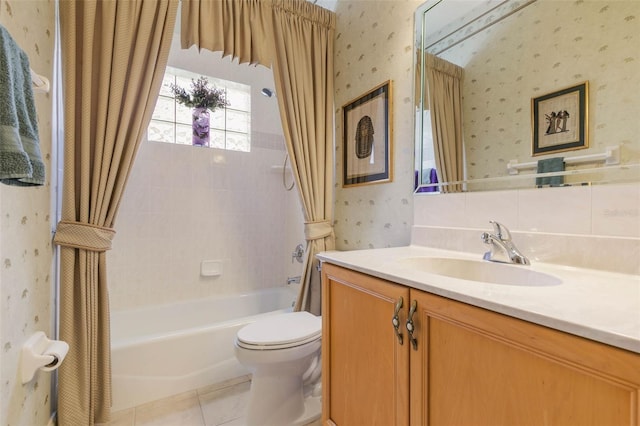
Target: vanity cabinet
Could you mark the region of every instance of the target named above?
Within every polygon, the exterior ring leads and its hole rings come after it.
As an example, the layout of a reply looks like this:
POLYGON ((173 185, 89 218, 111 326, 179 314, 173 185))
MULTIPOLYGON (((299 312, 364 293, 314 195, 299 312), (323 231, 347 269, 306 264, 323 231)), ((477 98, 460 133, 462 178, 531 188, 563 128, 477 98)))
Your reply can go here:
POLYGON ((399 301, 403 303, 398 311, 398 324, 404 342, 406 338, 405 324, 407 310, 402 308, 409 298, 409 288, 328 264, 322 266, 323 297, 322 376, 323 424, 345 426, 396 426, 407 425, 409 421, 409 348, 406 343, 400 344, 392 324, 392 319, 399 301))
POLYGON ((640 425, 640 354, 624 350, 390 282, 325 262, 322 268, 323 306, 323 424, 341 426, 382 425, 640 425), (402 343, 396 334, 392 322, 400 297, 403 305, 398 310, 402 343), (414 347, 406 325, 412 310, 414 347))

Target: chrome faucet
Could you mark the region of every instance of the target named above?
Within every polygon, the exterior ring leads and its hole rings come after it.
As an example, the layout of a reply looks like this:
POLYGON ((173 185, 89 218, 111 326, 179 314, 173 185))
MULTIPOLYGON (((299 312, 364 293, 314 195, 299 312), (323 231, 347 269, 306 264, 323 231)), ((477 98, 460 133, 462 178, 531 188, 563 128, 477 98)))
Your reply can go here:
POLYGON ((493 226, 494 230, 493 234, 485 232, 481 234, 481 238, 484 243, 490 245, 490 250, 484 254, 483 259, 489 261, 509 263, 529 265, 530 261, 516 248, 511 239, 511 235, 508 229, 503 225, 494 221, 489 221, 493 226))
POLYGON ((287 285, 289 285, 295 283, 300 283, 301 279, 301 276, 295 276, 293 277, 288 277, 287 280, 287 285))

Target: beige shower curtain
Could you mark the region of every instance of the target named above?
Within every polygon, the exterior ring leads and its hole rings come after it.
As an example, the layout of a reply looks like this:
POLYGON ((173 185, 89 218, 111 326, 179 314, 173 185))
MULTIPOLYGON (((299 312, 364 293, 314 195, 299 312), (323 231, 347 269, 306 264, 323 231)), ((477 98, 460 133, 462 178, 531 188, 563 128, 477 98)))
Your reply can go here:
POLYGON ((333 155, 333 46, 335 27, 335 14, 303 0, 182 0, 182 47, 187 48, 193 45, 239 58, 240 62, 258 63, 272 67, 286 143, 305 216, 306 257, 303 268, 301 291, 295 309, 320 314, 320 275, 316 268, 315 254, 323 250, 332 250, 335 246, 333 227, 333 155))
POLYGON ((292 168, 298 186, 305 217, 305 236, 307 243, 306 255, 301 282, 303 286, 296 305, 296 310, 307 310, 315 314, 320 315, 320 275, 316 267, 318 263, 315 256, 319 251, 332 250, 335 246, 335 238, 333 230, 333 189, 334 183, 333 112, 333 47, 335 27, 335 14, 304 1, 292 0, 274 1, 274 33, 275 49, 272 66, 287 148, 292 158, 292 168))
POLYGON ((114 223, 123 191, 140 142, 149 123, 161 84, 168 56, 175 20, 178 0, 131 0, 123 1, 101 0, 66 0, 60 2, 60 16, 62 47, 64 116, 64 165, 62 219, 57 228, 54 242, 60 246, 60 338, 70 344, 70 350, 59 370, 58 424, 65 426, 89 425, 109 421, 111 402, 111 377, 109 311, 105 251, 111 247, 114 223))
MULTIPOLYGON (((430 54, 426 54, 425 74, 427 78, 429 94, 429 108, 431 112, 431 117, 436 165, 440 182, 455 182, 464 180, 463 163, 462 114, 462 91, 463 68, 430 54)), ((442 186, 442 192, 457 192, 461 189, 460 185, 442 186)))

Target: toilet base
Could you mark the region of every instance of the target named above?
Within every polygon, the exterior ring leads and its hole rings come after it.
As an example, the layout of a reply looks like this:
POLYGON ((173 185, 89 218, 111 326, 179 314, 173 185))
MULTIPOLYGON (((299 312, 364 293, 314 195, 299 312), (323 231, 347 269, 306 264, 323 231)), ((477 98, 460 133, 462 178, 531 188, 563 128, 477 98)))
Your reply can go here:
POLYGON ((319 419, 320 419, 322 406, 321 401, 321 397, 308 396, 305 400, 305 411, 295 422, 290 425, 293 426, 304 426, 309 424, 319 419))
MULTIPOLYGON (((304 411, 302 415, 288 425, 276 425, 279 426, 303 426, 310 425, 320 419, 321 415, 322 405, 320 396, 310 396, 304 399, 304 411)), ((224 424, 226 426, 246 426, 246 417, 244 416, 224 424)), ((275 425, 262 425, 265 426, 277 426, 275 425)))

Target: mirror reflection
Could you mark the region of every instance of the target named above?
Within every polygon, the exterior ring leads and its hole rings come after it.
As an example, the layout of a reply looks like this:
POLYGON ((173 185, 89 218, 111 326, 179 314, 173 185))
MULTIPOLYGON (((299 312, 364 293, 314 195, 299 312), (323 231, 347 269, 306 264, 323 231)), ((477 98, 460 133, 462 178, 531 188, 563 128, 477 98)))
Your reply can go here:
POLYGON ((416 12, 416 108, 416 186, 423 186, 418 191, 446 192, 569 185, 640 180, 640 99, 640 49, 640 1, 592 0, 575 2, 551 0, 495 0, 483 1, 429 0, 416 12))

